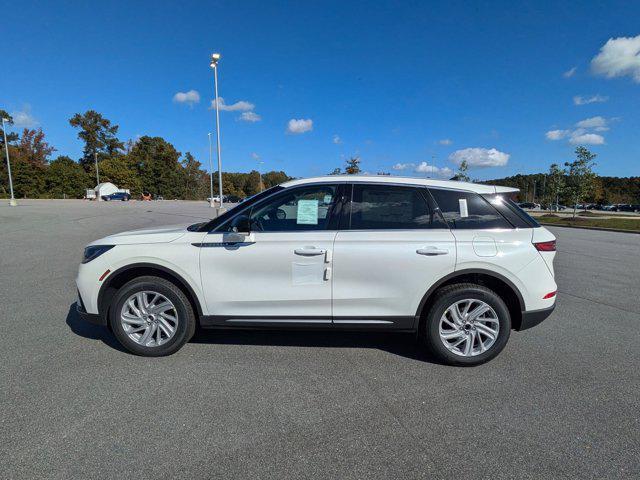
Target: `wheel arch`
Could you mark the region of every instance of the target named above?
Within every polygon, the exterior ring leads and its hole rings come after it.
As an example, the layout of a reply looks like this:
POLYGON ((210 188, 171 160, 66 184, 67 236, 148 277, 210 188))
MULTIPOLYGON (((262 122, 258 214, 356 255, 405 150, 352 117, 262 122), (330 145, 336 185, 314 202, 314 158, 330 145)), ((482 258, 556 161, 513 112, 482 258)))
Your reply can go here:
POLYGON ((504 276, 494 271, 482 269, 462 269, 464 270, 455 271, 445 276, 429 288, 420 302, 416 314, 416 318, 419 322, 418 329, 422 328, 424 315, 428 312, 436 297, 436 292, 441 288, 450 285, 460 283, 473 283, 485 286, 495 291, 505 302, 509 310, 513 329, 520 330, 522 321, 522 312, 525 311, 525 303, 522 294, 513 282, 504 276))
POLYGON ((203 313, 199 298, 192 287, 181 275, 166 267, 157 264, 149 263, 135 263, 121 267, 109 275, 104 283, 101 287, 98 296, 98 311, 100 316, 107 321, 109 308, 111 301, 118 290, 120 288, 132 279, 142 276, 151 275, 163 278, 173 283, 182 290, 189 300, 198 319, 202 317, 203 313))

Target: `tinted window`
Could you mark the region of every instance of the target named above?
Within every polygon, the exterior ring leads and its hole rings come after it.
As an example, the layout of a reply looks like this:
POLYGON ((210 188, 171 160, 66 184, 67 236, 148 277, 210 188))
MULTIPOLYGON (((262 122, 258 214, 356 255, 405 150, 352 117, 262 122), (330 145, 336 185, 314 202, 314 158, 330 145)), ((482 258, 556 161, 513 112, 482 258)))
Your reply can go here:
POLYGON ((254 206, 250 214, 252 231, 277 232, 321 230, 327 229, 332 210, 338 201, 337 194, 337 185, 311 185, 287 190, 254 206))
MULTIPOLYGON (((353 185, 353 197, 351 207, 351 229, 378 229, 382 230, 435 228, 433 212, 428 205, 425 197, 418 188, 381 185, 357 185, 353 185)), ((447 228, 436 215, 435 220, 438 228, 447 228)))
POLYGON ((460 229, 481 229, 504 228, 512 228, 512 226, 484 199, 479 195, 471 192, 463 192, 459 191, 434 189, 430 188, 429 190, 433 196, 438 207, 451 228, 460 229))
POLYGON ((514 202, 504 195, 495 194, 482 195, 492 205, 515 227, 524 228, 534 228, 540 226, 537 221, 523 210, 514 202))

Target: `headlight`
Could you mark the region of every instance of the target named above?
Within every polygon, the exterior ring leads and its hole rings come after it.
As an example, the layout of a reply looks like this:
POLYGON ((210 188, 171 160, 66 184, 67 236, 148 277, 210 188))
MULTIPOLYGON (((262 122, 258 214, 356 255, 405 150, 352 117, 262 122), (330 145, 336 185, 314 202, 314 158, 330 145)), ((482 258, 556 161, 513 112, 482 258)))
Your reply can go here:
POLYGON ((89 246, 85 248, 82 263, 84 264, 89 262, 106 252, 114 247, 114 245, 96 245, 94 246, 89 246))

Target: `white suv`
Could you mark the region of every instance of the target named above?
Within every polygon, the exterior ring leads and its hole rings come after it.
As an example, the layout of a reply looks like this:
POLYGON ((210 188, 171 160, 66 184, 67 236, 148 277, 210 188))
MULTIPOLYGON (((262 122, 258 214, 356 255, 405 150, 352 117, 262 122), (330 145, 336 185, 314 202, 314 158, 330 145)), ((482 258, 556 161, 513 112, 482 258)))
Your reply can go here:
POLYGON ((77 279, 79 313, 89 321, 108 326, 125 348, 137 354, 152 356, 173 354, 191 338, 197 325, 206 328, 307 328, 414 331, 434 355, 448 364, 475 365, 493 358, 504 348, 512 329, 523 330, 538 324, 553 311, 557 287, 554 278, 555 237, 507 198, 516 189, 462 182, 379 176, 332 176, 290 181, 260 193, 213 220, 187 227, 150 229, 116 234, 87 245, 77 279))

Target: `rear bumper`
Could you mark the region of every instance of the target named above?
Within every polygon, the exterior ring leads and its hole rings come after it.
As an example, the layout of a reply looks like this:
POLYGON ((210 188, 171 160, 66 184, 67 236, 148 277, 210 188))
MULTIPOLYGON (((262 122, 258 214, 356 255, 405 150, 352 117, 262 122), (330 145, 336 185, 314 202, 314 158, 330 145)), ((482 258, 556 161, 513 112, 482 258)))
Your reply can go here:
POLYGON ((543 321, 552 314, 555 308, 556 304, 554 303, 552 307, 544 309, 522 312, 522 320, 520 326, 517 330, 525 330, 533 327, 537 325, 543 321))

